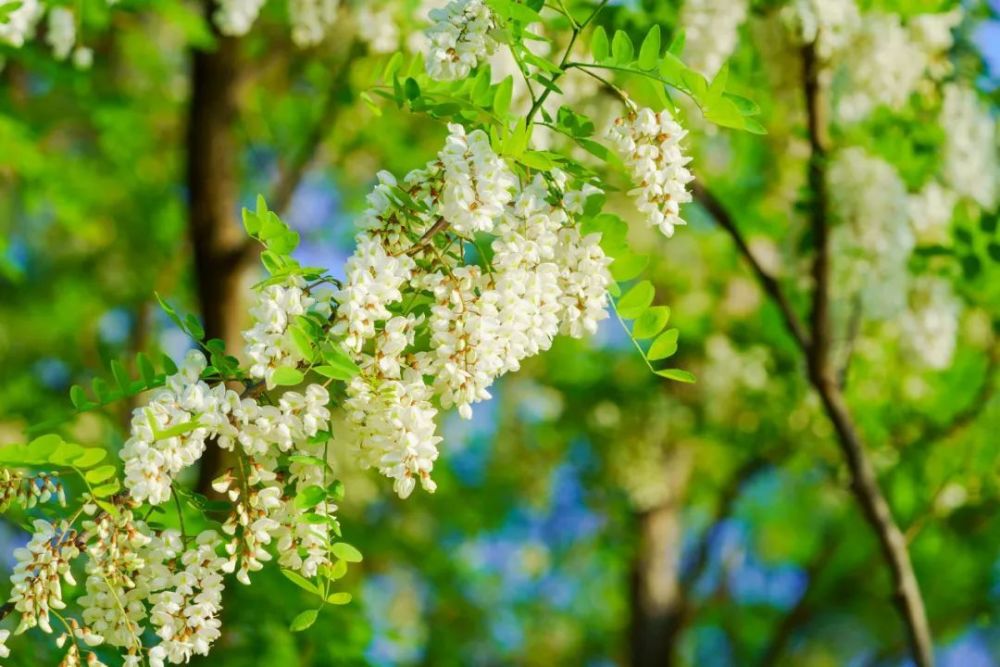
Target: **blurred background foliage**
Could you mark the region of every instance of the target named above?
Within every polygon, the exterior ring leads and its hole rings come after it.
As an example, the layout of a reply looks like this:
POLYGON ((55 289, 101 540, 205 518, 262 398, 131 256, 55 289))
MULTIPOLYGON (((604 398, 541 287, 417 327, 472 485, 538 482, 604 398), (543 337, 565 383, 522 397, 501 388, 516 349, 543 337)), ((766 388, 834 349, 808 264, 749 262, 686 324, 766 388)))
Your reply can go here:
MULTIPOLYGON (((503 381, 471 421, 446 418, 437 493, 400 502, 374 474, 339 466, 349 492, 340 513, 345 534, 367 557, 346 581, 355 603, 329 611, 307 632, 292 635, 286 627, 305 602, 274 569, 249 588, 233 585, 227 591, 223 638, 206 664, 245 665, 609 665, 629 662, 630 640, 642 623, 659 623, 670 654, 642 664, 725 665, 902 665, 907 650, 878 546, 849 494, 843 461, 781 317, 725 235, 698 205, 688 206, 689 225, 668 242, 635 226, 632 241, 653 255, 647 271, 682 334, 676 366, 695 372, 700 382, 687 386, 653 377, 614 318, 588 343, 565 340, 503 381), (659 619, 643 615, 642 595, 656 597, 659 619)), ((58 417, 68 409, 67 388, 104 373, 109 360, 156 348, 178 359, 190 343, 155 306, 154 290, 195 313, 200 305, 189 223, 191 52, 220 45, 198 4, 171 0, 124 0, 111 11, 103 2, 82 2, 83 34, 96 53, 88 72, 54 61, 40 45, 3 53, 0 94, 0 441, 19 441, 27 425, 58 417)), ((908 261, 947 277, 962 301, 954 359, 941 370, 920 366, 892 323, 863 317, 851 329, 845 391, 895 515, 906 533, 943 665, 1000 665, 1000 531, 996 432, 1000 414, 994 394, 1000 275, 996 267, 996 211, 959 204, 943 241, 908 261)), ((333 35, 316 48, 296 50, 283 29, 282 5, 268 2, 255 29, 235 45, 241 64, 232 74, 238 106, 229 129, 236 147, 231 225, 238 230, 238 211, 262 192, 304 238, 299 259, 337 271, 350 251, 353 221, 379 168, 400 174, 427 161, 445 132, 430 119, 385 105, 377 112, 362 99, 392 52, 413 50, 428 7, 413 0, 344 3, 333 35)), ((794 288, 802 269, 791 264, 807 230, 801 210, 806 164, 799 66, 781 37, 780 1, 753 2, 730 61, 732 85, 761 106, 766 137, 719 130, 685 107, 694 170, 733 213, 751 245, 794 288)), ((862 146, 892 164, 911 191, 917 191, 939 167, 934 151, 945 139, 928 99, 915 94, 900 110, 878 110, 861 123, 834 129, 838 143, 862 146)), ((972 80, 995 112, 1000 88, 997 6, 970 3, 951 56, 957 74, 972 80)), ((641 38, 653 23, 673 35, 684 20, 678 2, 613 2, 598 21, 641 38)), ((130 406, 122 405, 66 425, 78 441, 118 448, 130 406)), ((55 664, 59 659, 30 634, 12 641, 12 665, 55 664)), ((943 1, 870 0, 865 8, 910 14, 948 9, 943 1)), ((615 98, 596 88, 574 103, 606 125, 615 109, 615 98)), ((12 547, 25 539, 14 524, 3 524, 1 557, 9 570, 12 547)), ((260 274, 250 260, 239 267, 238 283, 247 288, 260 274)), ((686 56, 696 58, 699 36, 689 32, 686 56)))

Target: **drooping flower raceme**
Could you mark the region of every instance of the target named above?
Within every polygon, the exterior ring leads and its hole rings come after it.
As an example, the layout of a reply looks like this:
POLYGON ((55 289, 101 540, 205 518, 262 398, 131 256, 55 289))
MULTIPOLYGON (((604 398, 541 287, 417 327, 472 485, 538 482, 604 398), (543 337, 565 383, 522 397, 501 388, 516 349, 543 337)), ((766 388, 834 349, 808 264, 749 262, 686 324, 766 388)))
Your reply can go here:
POLYGON ((852 147, 837 152, 833 157, 827 175, 832 217, 834 224, 831 234, 834 262, 833 288, 840 297, 859 295, 864 303, 866 315, 876 317, 889 317, 901 311, 906 290, 907 261, 916 241, 910 226, 905 186, 894 168, 883 160, 867 153, 864 149, 852 147))
POLYGON ((745 0, 686 0, 682 8, 680 21, 685 31, 685 60, 688 65, 711 79, 715 76, 737 46, 739 28, 746 19, 749 3, 745 0))
POLYGON ((39 0, 23 0, 20 5, 7 14, 5 21, 0 21, 0 43, 4 43, 16 48, 21 46, 34 35, 36 25, 44 11, 44 7, 39 0))
POLYGON ((575 191, 559 170, 536 176, 521 188, 506 163, 493 152, 485 133, 454 126, 437 158, 398 182, 391 174, 381 173, 362 218, 354 256, 348 262, 347 280, 334 297, 338 303, 333 332, 341 336, 362 372, 348 383, 345 407, 353 444, 363 464, 393 478, 395 491, 404 498, 419 484, 428 491, 436 488, 430 474, 438 454, 433 398, 444 408, 456 407, 462 417, 471 417, 473 403, 490 398, 489 388, 499 376, 519 368, 521 360, 548 348, 559 331, 578 337, 595 330, 598 321, 607 316, 610 259, 603 254, 597 234, 582 236, 574 221, 596 189, 585 184, 575 191), (476 247, 476 233, 491 233, 492 261, 485 266, 467 261, 463 247, 476 247), (419 313, 407 312, 407 305, 419 300, 427 303, 419 313))
POLYGON ((484 0, 453 0, 444 7, 432 10, 428 17, 435 23, 426 31, 430 44, 426 59, 426 68, 429 75, 436 80, 453 80, 463 78, 487 56, 495 51, 497 43, 490 32, 495 26, 492 12, 484 0))
POLYGON ((908 300, 908 307, 899 319, 904 348, 930 369, 945 369, 951 364, 957 341, 960 304, 947 280, 931 276, 923 276, 914 281, 908 300))
POLYGON ((316 45, 322 41, 330 28, 335 23, 340 0, 289 0, 289 14, 292 25, 292 39, 298 47, 306 47, 316 45))
POLYGON ((217 0, 217 7, 213 15, 214 21, 220 32, 226 35, 235 36, 245 35, 256 21, 265 0, 217 0))
POLYGON ((997 121, 971 88, 964 88, 957 84, 950 84, 944 87, 942 107, 939 122, 945 132, 946 140, 944 153, 943 176, 950 188, 962 196, 969 198, 988 211, 995 206, 1000 190, 1000 160, 998 156, 998 147, 997 121))
POLYGON ((683 153, 680 143, 687 133, 673 118, 669 111, 654 112, 646 107, 615 121, 609 132, 609 138, 624 161, 636 186, 630 193, 636 200, 639 211, 644 214, 649 225, 656 227, 668 238, 673 236, 676 226, 687 224, 680 216, 680 205, 692 201, 687 185, 695 178, 687 168, 690 158, 683 153))
POLYGON ((63 7, 54 7, 49 10, 47 28, 45 39, 50 46, 56 59, 65 60, 71 52, 76 41, 76 19, 71 9, 63 7))

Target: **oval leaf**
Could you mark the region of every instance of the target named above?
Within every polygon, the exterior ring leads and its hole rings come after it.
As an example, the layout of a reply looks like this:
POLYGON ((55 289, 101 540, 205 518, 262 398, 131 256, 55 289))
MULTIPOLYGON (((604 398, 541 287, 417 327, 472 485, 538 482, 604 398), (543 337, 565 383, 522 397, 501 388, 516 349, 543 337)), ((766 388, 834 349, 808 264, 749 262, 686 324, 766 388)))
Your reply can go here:
POLYGON ((302 612, 294 618, 289 627, 292 632, 300 632, 306 630, 314 624, 318 616, 318 611, 314 609, 310 609, 302 612))
POLYGON ((280 386, 291 386, 300 384, 304 379, 304 374, 296 368, 288 367, 282 367, 275 370, 272 379, 275 385, 280 386))
POLYGON ((647 360, 654 361, 664 359, 669 357, 676 352, 679 330, 674 328, 665 332, 654 340, 647 353, 647 360))
POLYGON ((361 552, 351 545, 344 542, 340 542, 333 545, 332 550, 333 554, 338 558, 349 563, 354 563, 361 562, 363 559, 361 552))
POLYGON ((664 369, 655 371, 656 375, 669 379, 685 383, 694 383, 696 380, 695 376, 689 372, 679 369, 664 369))
POLYGON ((632 287, 617 303, 616 307, 620 316, 627 319, 637 319, 649 307, 652 302, 655 295, 655 289, 650 281, 645 280, 632 287))
POLYGON ((639 339, 645 339, 652 338, 661 332, 669 320, 670 314, 670 309, 666 306, 654 306, 645 311, 634 323, 632 333, 634 338, 639 339))

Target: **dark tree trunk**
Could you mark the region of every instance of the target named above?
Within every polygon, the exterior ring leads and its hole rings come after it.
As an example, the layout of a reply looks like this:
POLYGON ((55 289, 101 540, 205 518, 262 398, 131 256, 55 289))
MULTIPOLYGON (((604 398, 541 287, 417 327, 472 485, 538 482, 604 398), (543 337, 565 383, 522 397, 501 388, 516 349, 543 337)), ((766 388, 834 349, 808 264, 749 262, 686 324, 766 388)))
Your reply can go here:
MULTIPOLYGON (((216 47, 212 51, 194 50, 192 54, 191 92, 187 134, 187 153, 188 219, 199 305, 207 338, 221 338, 230 352, 239 351, 241 343, 242 284, 246 263, 245 240, 236 220, 239 185, 238 165, 239 148, 234 131, 238 110, 238 85, 240 57, 238 40, 217 35, 216 47)), ((224 464, 222 451, 211 443, 202 459, 197 490, 205 492, 224 464)))

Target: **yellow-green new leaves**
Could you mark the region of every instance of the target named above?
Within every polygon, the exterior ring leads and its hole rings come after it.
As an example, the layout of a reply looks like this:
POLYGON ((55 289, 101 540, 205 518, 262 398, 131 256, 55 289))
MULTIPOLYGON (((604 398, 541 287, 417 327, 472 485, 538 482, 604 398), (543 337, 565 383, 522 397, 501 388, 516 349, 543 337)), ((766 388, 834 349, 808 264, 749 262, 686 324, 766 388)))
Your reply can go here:
POLYGON ((120 489, 117 479, 113 479, 116 473, 115 465, 109 464, 94 468, 106 458, 108 453, 106 449, 99 447, 85 447, 79 444, 64 441, 58 434, 47 434, 34 439, 26 444, 13 444, 0 447, 0 466, 19 467, 44 467, 69 468, 75 470, 90 484, 108 483, 93 489, 94 496, 100 498, 112 495, 120 489))
POLYGON ((635 284, 619 298, 614 305, 619 318, 625 327, 624 320, 633 320, 631 331, 625 326, 629 336, 652 372, 661 377, 683 382, 694 382, 694 377, 691 373, 678 369, 655 369, 651 362, 664 360, 677 352, 679 331, 675 328, 664 331, 669 321, 671 312, 668 306, 652 306, 655 296, 655 289, 650 281, 645 280, 635 284), (639 341, 654 339, 645 351, 639 341))
POLYGON ((310 627, 316 622, 319 612, 325 604, 342 605, 350 603, 352 596, 346 592, 329 592, 331 584, 346 575, 348 563, 358 563, 362 561, 362 554, 352 545, 339 541, 330 547, 330 553, 333 558, 331 563, 322 567, 315 582, 292 570, 282 569, 282 574, 290 581, 300 588, 321 599, 320 608, 306 610, 298 614, 291 622, 289 628, 293 632, 300 632, 310 627))
POLYGON ((647 32, 636 55, 632 40, 625 31, 617 30, 610 40, 603 27, 596 28, 591 39, 591 55, 594 63, 575 63, 574 66, 584 69, 593 68, 638 75, 651 83, 656 82, 651 94, 664 106, 673 106, 663 86, 679 90, 694 99, 708 120, 718 125, 758 133, 765 133, 764 127, 753 117, 760 112, 757 105, 745 98, 727 91, 728 67, 723 67, 711 83, 700 73, 686 65, 678 56, 683 46, 683 33, 678 33, 666 52, 662 53, 662 32, 659 25, 654 25, 647 32))

